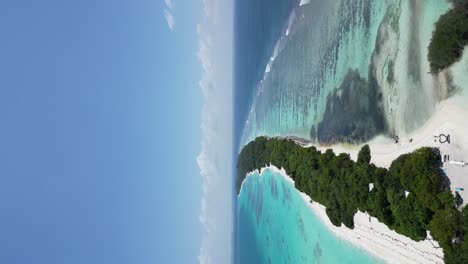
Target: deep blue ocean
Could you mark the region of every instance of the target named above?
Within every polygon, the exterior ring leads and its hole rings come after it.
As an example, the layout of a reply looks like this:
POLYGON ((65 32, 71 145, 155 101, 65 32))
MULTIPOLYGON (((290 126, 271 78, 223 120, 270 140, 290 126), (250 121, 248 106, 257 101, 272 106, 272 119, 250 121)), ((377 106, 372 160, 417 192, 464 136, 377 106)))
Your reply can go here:
POLYGON ((249 112, 255 96, 255 92, 258 84, 263 77, 264 71, 277 42, 281 35, 286 22, 291 12, 298 4, 298 0, 282 0, 278 1, 258 0, 253 1, 249 0, 240 0, 235 2, 235 24, 234 32, 235 36, 234 67, 234 105, 235 109, 234 120, 234 152, 238 154, 238 148, 249 112))

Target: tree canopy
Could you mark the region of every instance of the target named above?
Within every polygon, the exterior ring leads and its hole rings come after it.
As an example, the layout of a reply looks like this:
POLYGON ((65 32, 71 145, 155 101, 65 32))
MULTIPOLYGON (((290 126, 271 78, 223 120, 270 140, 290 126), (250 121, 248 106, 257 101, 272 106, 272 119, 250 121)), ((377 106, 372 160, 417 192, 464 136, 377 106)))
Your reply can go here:
POLYGON ((453 8, 439 18, 435 25, 435 29, 432 35, 432 38, 428 48, 428 59, 430 63, 430 70, 432 74, 436 74, 442 70, 447 68, 462 57, 464 47, 468 44, 468 0, 453 0, 454 8, 453 8))
POLYGON ((279 168, 284 168, 293 179, 297 189, 307 194, 315 201, 325 206, 327 215, 333 224, 337 226, 343 225, 354 229, 354 215, 359 210, 368 213, 383 222, 391 229, 416 241, 425 240, 428 229, 443 248, 447 263, 459 263, 468 257, 468 242, 463 241, 463 234, 468 231, 468 210, 459 211, 459 202, 449 189, 448 182, 440 167, 440 154, 437 149, 425 147, 399 157, 392 163, 389 169, 378 167, 371 163, 371 155, 369 146, 365 145, 359 153, 356 163, 346 153, 337 155, 330 149, 322 153, 314 147, 305 148, 288 139, 259 137, 243 148, 237 160, 237 191, 239 192, 242 183, 248 172, 273 164, 279 168), (374 183, 374 188, 369 192, 369 183, 374 183), (454 238, 463 243, 453 243, 454 238), (405 192, 410 192, 406 197, 405 192))

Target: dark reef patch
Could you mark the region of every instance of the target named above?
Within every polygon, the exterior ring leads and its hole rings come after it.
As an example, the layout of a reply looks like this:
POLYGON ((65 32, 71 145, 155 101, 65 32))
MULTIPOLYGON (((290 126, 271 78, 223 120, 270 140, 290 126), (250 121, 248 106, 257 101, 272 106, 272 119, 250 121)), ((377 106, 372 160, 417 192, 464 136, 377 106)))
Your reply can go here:
POLYGON ((388 69, 387 78, 387 82, 392 83, 395 81, 394 72, 394 65, 392 60, 390 60, 387 65, 388 69))
POLYGON ((312 142, 318 141, 317 140, 317 131, 314 125, 313 125, 310 131, 310 138, 312 142))
POLYGON ((256 224, 250 216, 247 208, 241 206, 238 211, 238 226, 239 238, 237 242, 238 250, 237 255, 238 263, 249 263, 251 260, 251 263, 261 263, 264 259, 264 254, 260 245, 255 235, 256 224))
POLYGON ((420 44, 421 42, 419 38, 419 34, 418 30, 422 27, 419 25, 419 21, 421 18, 421 1, 417 0, 410 0, 409 4, 411 12, 410 21, 410 32, 409 36, 410 38, 410 42, 407 61, 408 61, 408 68, 407 70, 410 76, 412 76, 415 82, 420 82, 421 78, 420 69, 421 69, 420 60, 421 62, 420 55, 420 51, 422 48, 420 44))
MULTIPOLYGON (((373 137, 379 134, 388 134, 387 121, 382 102, 383 98, 382 89, 379 85, 376 78, 377 74, 377 69, 375 63, 383 55, 385 44, 390 36, 388 30, 384 28, 390 25, 394 31, 398 31, 398 19, 399 15, 397 10, 390 9, 386 12, 385 17, 380 26, 379 31, 369 65, 367 76, 361 76, 357 70, 350 68, 347 74, 340 85, 331 93, 327 97, 327 101, 325 111, 321 122, 311 127, 310 132, 310 137, 312 141, 317 141, 323 144, 348 143, 361 143, 369 140, 373 137)), ((394 83, 394 63, 392 58, 387 58, 387 73, 385 77, 388 83, 394 83)), ((370 3, 364 2, 364 7, 363 16, 367 21, 366 14, 368 11, 367 5, 370 3)), ((413 3, 415 11, 419 10, 418 3, 413 3)), ((416 81, 420 76, 412 76, 416 81)), ((417 23, 416 17, 414 22, 417 23)))
POLYGON ((314 248, 314 255, 315 259, 314 263, 321 263, 322 250, 319 243, 317 242, 314 248))
MULTIPOLYGON (((371 68, 368 81, 361 77, 356 70, 350 69, 339 88, 329 95, 327 99, 326 109, 322 120, 317 127, 317 140, 321 143, 325 144, 344 143, 352 143, 365 142, 378 134, 386 131, 386 124, 384 112, 381 104, 382 96, 377 82, 373 76, 373 66, 371 68)), ((315 126, 311 130, 311 135, 314 135, 315 126)))

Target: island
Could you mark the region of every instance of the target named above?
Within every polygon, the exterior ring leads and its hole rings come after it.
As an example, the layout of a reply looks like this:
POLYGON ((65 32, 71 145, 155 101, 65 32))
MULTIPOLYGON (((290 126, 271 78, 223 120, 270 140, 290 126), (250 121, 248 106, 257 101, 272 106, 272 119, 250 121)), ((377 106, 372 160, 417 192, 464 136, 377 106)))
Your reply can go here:
POLYGON ((337 156, 330 148, 323 152, 312 146, 306 147, 290 138, 277 138, 259 137, 242 148, 238 157, 237 166, 237 193, 241 191, 242 183, 249 172, 271 165, 285 170, 295 183, 296 188, 307 195, 314 201, 326 207, 326 214, 333 225, 354 228, 354 215, 359 212, 365 212, 398 233, 416 241, 425 240, 429 231, 431 235, 443 249, 445 263, 468 263, 468 242, 464 238, 464 234, 468 234, 468 207, 462 207, 463 201, 459 194, 450 190, 449 180, 441 168, 443 158, 437 148, 423 147, 409 153, 401 155, 393 161, 388 169, 376 166, 371 163, 371 153, 368 145, 364 145, 359 152, 356 161, 352 161, 349 154, 342 153, 337 156))
POLYGON ((468 0, 452 0, 454 7, 441 16, 435 24, 435 29, 433 33, 431 41, 428 48, 428 59, 430 63, 430 70, 432 74, 436 74, 445 69, 446 69, 461 58, 463 53, 464 48, 468 43, 468 0))

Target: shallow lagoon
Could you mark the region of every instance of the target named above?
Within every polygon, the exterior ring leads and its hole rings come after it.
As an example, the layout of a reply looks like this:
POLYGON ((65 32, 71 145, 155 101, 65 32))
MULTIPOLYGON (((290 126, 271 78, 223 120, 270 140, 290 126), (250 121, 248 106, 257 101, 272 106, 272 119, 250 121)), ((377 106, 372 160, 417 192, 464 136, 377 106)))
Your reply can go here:
MULTIPOLYGON (((312 1, 308 4, 293 8, 289 20, 285 21, 282 34, 277 40, 266 66, 261 68, 264 72, 263 78, 251 87, 253 95, 249 113, 244 125, 239 149, 258 135, 280 136, 294 135, 304 138, 311 138, 323 120, 327 105, 329 96, 338 90, 353 70, 365 82, 370 94, 377 93, 382 114, 375 120, 386 123, 385 131, 376 131, 377 133, 406 134, 418 128, 433 114, 437 102, 442 99, 438 91, 442 87, 449 85, 443 79, 435 78, 428 73, 427 49, 435 21, 451 6, 448 2, 440 0, 416 1, 372 1, 358 0, 356 1, 312 1)), ((323 134, 329 134, 338 130, 333 128, 321 130, 323 134)), ((351 107, 356 102, 349 102, 351 107)), ((369 100, 376 101, 373 96, 369 100)))
POLYGON ((237 248, 238 263, 376 263, 380 263, 377 259, 351 244, 336 237, 319 219, 308 206, 294 186, 292 182, 286 180, 277 172, 266 168, 261 175, 256 171, 245 179, 238 200, 238 243, 237 248))

